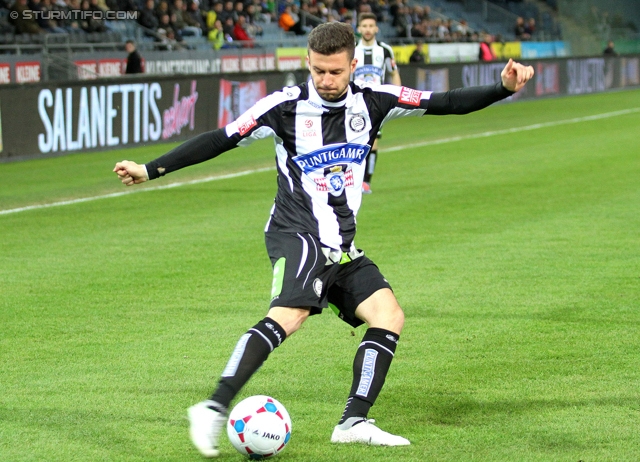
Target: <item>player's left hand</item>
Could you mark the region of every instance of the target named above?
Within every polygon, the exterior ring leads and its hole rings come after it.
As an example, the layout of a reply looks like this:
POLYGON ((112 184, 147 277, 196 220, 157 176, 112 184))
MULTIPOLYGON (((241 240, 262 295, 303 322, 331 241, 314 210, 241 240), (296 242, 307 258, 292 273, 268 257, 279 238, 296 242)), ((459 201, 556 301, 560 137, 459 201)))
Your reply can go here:
POLYGON ((516 62, 510 59, 501 73, 502 84, 507 89, 511 91, 516 92, 523 88, 527 82, 534 76, 534 70, 532 66, 525 66, 520 63, 516 62))

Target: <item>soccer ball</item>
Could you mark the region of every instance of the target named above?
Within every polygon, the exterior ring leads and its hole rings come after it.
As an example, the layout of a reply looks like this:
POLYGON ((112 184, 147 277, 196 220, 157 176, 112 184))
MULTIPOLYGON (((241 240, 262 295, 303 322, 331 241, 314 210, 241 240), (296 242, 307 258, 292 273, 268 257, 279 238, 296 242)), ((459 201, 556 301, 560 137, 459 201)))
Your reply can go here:
POLYGON ((227 424, 227 434, 233 446, 242 454, 247 456, 251 459, 261 459, 273 456, 282 451, 290 440, 291 432, 291 421, 288 413, 284 406, 274 398, 262 395, 257 395, 245 399, 236 405, 231 412, 227 424))

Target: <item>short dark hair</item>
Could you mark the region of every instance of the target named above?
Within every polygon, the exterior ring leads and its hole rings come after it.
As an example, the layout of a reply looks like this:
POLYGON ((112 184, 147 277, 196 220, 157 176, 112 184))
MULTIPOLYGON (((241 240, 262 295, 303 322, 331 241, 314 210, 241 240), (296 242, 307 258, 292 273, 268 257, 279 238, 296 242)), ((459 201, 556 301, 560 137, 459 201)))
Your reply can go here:
POLYGON ((373 20, 377 22, 377 17, 374 13, 370 12, 364 12, 359 14, 358 19, 358 26, 360 25, 363 20, 367 20, 368 19, 373 20))
POLYGON ((317 53, 328 56, 340 53, 346 51, 351 61, 355 54, 355 35, 353 29, 350 25, 338 22, 320 24, 310 32, 308 39, 308 49, 317 53))

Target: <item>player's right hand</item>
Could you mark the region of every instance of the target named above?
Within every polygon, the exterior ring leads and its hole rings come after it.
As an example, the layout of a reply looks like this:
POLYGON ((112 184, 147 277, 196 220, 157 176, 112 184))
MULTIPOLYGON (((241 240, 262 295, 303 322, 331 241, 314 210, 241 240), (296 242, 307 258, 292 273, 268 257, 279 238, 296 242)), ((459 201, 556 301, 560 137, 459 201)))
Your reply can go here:
POLYGON ((129 186, 142 183, 149 179, 145 166, 131 161, 124 160, 116 164, 113 170, 118 176, 120 180, 124 185, 129 186))

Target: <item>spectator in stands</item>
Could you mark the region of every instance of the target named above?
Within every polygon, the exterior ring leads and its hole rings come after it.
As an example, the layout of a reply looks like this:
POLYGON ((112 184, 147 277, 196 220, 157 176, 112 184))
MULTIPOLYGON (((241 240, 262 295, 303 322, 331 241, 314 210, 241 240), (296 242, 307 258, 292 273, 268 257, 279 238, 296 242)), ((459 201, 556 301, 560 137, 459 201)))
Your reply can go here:
POLYGON ((275 18, 274 14, 275 10, 275 2, 272 0, 252 0, 251 3, 255 6, 256 10, 261 14, 265 16, 260 22, 274 22, 276 18, 275 18))
POLYGON ((234 9, 234 5, 233 1, 229 0, 224 3, 223 9, 218 15, 224 26, 227 22, 227 18, 231 18, 234 25, 237 19, 237 16, 234 9))
MULTIPOLYGON (((421 40, 417 40, 415 44, 415 49, 412 53, 409 59, 410 64, 411 63, 425 63, 425 61, 426 57, 423 50, 423 43, 421 40)), ((427 19, 423 19, 424 22, 427 19)))
POLYGON ((422 21, 422 20, 425 16, 423 7, 419 5, 416 5, 412 7, 411 6, 410 11, 411 21, 414 26, 422 21))
POLYGON ((254 38, 263 35, 263 29, 258 23, 261 18, 261 15, 257 15, 255 11, 256 7, 253 3, 246 6, 245 13, 246 18, 245 28, 250 37, 254 38))
POLYGON ((614 56, 618 56, 618 54, 615 49, 615 45, 613 41, 609 40, 607 46, 603 51, 603 55, 611 57, 614 56))
POLYGON ((302 2, 301 14, 304 18, 304 24, 309 27, 314 28, 323 23, 324 21, 319 17, 319 13, 317 5, 311 5, 306 1, 302 2))
POLYGON ((216 20, 221 20, 222 24, 221 16, 220 15, 224 5, 220 2, 214 3, 212 9, 208 10, 205 15, 206 26, 208 31, 213 30, 216 20))
POLYGON ((108 3, 106 5, 104 4, 105 0, 95 0, 100 3, 100 7, 105 10, 109 9, 115 11, 135 11, 139 10, 137 3, 138 0, 112 0, 108 3))
POLYGON ((435 38, 440 42, 445 42, 450 41, 450 31, 445 22, 441 19, 436 19, 434 28, 435 38))
POLYGON ((104 20, 99 18, 101 17, 92 13, 96 12, 97 5, 92 5, 89 0, 82 0, 80 7, 81 11, 87 12, 82 16, 82 18, 80 21, 80 25, 83 30, 88 33, 101 32, 107 31, 104 24, 104 20))
POLYGON ((24 12, 30 9, 27 4, 27 0, 15 0, 14 4, 11 7, 9 17, 11 23, 15 26, 17 34, 38 34, 43 32, 32 14, 28 20, 24 12))
POLYGON ((413 25, 411 32, 411 37, 418 38, 425 38, 429 37, 431 33, 429 21, 425 17, 418 23, 413 25))
POLYGON ((529 18, 525 26, 525 33, 529 35, 529 39, 532 39, 534 34, 536 30, 536 23, 535 18, 531 17, 532 18, 529 18))
MULTIPOLYGON (((81 26, 79 18, 77 16, 69 14, 70 15, 61 15, 61 18, 58 24, 65 29, 69 33, 73 33, 84 34, 84 31, 81 26)), ((80 10, 80 0, 67 0, 66 4, 60 0, 57 4, 57 6, 61 12, 66 13, 72 10, 80 10)))
POLYGON ((243 15, 239 15, 238 20, 234 25, 233 34, 234 41, 239 42, 239 45, 245 48, 252 48, 254 44, 252 39, 247 32, 245 28, 246 22, 246 17, 243 15))
POLYGON ((394 2, 390 4, 388 8, 388 12, 391 17, 391 18, 395 18, 398 14, 398 11, 401 6, 403 6, 403 1, 401 0, 395 0, 394 2))
MULTIPOLYGON (((103 0, 89 0, 90 8, 91 11, 96 12, 103 13, 109 9, 105 4, 103 0)), ((101 15, 96 15, 99 16, 101 15)))
POLYGON ((156 39, 159 43, 158 48, 160 50, 170 51, 179 50, 183 49, 176 37, 175 32, 172 28, 162 28, 162 19, 161 21, 161 28, 158 29, 158 35, 156 39))
POLYGON ((408 7, 401 3, 399 3, 396 11, 397 13, 393 19, 392 26, 395 28, 397 37, 411 37, 411 30, 412 26, 411 17, 409 13, 408 7))
POLYGON ((265 5, 259 0, 254 0, 251 5, 254 9, 254 21, 257 23, 269 23, 274 22, 273 16, 269 10, 266 5, 265 5))
POLYGON ((190 1, 187 6, 186 16, 190 19, 187 21, 200 29, 200 37, 208 30, 203 13, 198 4, 194 1, 190 1))
POLYGON ((160 18, 159 26, 157 31, 160 36, 159 41, 168 46, 163 49, 171 50, 169 49, 174 49, 172 41, 177 41, 179 37, 171 23, 171 18, 168 13, 164 13, 160 18))
POLYGON ((157 5, 155 10, 159 25, 162 21, 162 16, 166 14, 170 16, 170 11, 168 1, 166 0, 160 0, 157 5))
POLYGON ((493 38, 490 34, 484 33, 482 37, 482 42, 480 42, 479 55, 479 60, 487 62, 494 61, 496 58, 495 54, 492 49, 491 45, 493 38))
POLYGON ((247 15, 245 11, 245 3, 242 1, 236 1, 234 5, 235 19, 236 23, 240 16, 245 16, 245 20, 246 18, 247 15))
POLYGON ((67 31, 57 25, 56 19, 52 19, 51 13, 53 10, 50 0, 31 0, 30 9, 35 12, 39 12, 36 20, 41 29, 46 33, 66 33, 67 31))
POLYGON ((151 31, 155 31, 159 25, 159 21, 156 15, 155 6, 155 0, 146 0, 144 8, 140 12, 138 16, 137 21, 141 26, 151 31))
POLYGON ((225 37, 227 40, 228 44, 231 44, 234 40, 234 32, 235 24, 232 17, 228 16, 223 24, 223 30, 225 37))
POLYGON ((354 16, 348 11, 346 11, 342 16, 340 23, 341 22, 351 25, 354 30, 355 32, 357 28, 356 22, 355 24, 354 16))
POLYGON ((174 0, 171 12, 171 18, 173 27, 177 37, 193 36, 198 37, 202 36, 202 32, 203 32, 198 23, 193 21, 190 16, 186 14, 186 7, 183 0, 174 0))
POLYGON ((455 26, 453 31, 452 32, 462 41, 466 41, 470 35, 470 29, 466 20, 465 19, 461 19, 459 23, 455 26))
POLYGON ((525 26, 524 19, 523 17, 518 17, 516 21, 516 23, 514 27, 514 34, 516 38, 516 40, 525 41, 530 39, 530 35, 526 32, 525 26))
POLYGON ((218 18, 214 22, 213 26, 208 33, 208 39, 211 45, 214 50, 218 50, 224 47, 224 46, 227 41, 223 28, 222 22, 218 18))
POLYGON ((319 2, 318 7, 322 18, 327 22, 332 22, 330 18, 334 21, 339 21, 340 16, 334 5, 335 4, 334 0, 326 0, 323 2, 319 2))
POLYGON ((285 9, 279 18, 279 27, 288 32, 293 32, 297 35, 305 35, 306 31, 304 30, 300 21, 294 17, 291 5, 286 5, 285 9))
POLYGON ((135 42, 131 40, 127 40, 125 44, 125 49, 128 53, 125 74, 139 74, 144 72, 143 65, 143 61, 141 56, 139 52, 137 51, 135 42))

